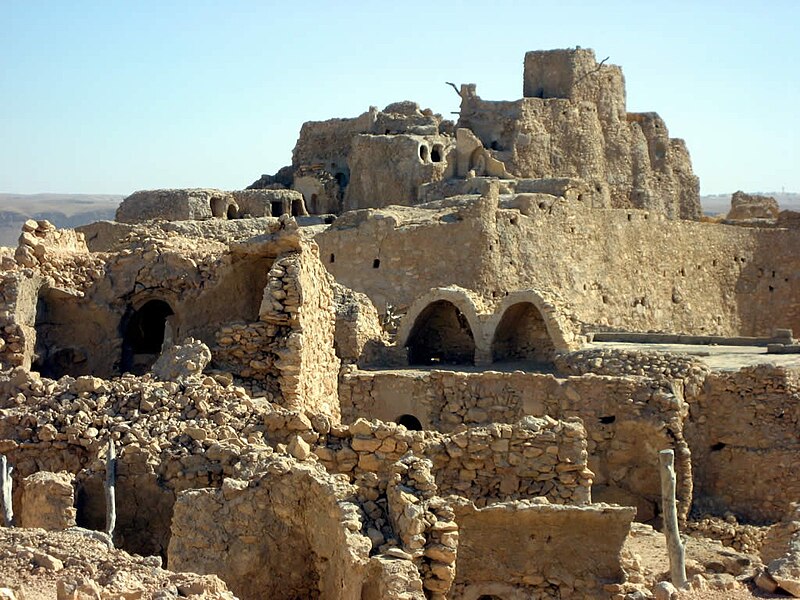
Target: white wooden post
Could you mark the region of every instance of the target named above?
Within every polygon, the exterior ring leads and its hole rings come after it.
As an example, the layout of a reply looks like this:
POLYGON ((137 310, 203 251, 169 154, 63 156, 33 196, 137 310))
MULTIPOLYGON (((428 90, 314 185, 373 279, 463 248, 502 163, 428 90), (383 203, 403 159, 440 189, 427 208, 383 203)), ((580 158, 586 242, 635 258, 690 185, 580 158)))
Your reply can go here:
POLYGON ((676 588, 681 589, 687 585, 685 563, 685 549, 679 533, 676 503, 676 477, 674 467, 674 453, 673 449, 661 450, 659 454, 662 495, 662 514, 669 558, 671 581, 676 588))
POLYGON ((109 443, 106 460, 106 477, 105 486, 106 508, 106 532, 113 542, 113 533, 115 528, 116 522, 115 489, 116 469, 116 456, 115 447, 113 439, 109 439, 109 443))
POLYGON ((11 474, 13 469, 8 463, 7 459, 4 455, 0 455, 0 503, 2 507, 3 520, 6 527, 13 527, 12 485, 12 481, 11 474))

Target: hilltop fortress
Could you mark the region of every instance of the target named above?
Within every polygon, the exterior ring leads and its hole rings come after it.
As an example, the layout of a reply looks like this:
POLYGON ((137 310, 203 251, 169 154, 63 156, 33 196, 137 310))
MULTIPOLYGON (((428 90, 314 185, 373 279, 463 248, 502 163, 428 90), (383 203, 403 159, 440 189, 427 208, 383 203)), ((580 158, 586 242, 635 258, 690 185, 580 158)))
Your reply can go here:
POLYGON ((115 220, 59 231, 43 220, 26 222, 17 249, 0 249, 0 451, 13 466, 14 512, 24 526, 104 528, 105 448, 114 439, 118 452, 116 547, 161 558, 171 570, 218 575, 239 598, 411 599, 648 598, 668 575, 668 563, 652 565, 640 554, 643 542, 664 539, 644 524, 661 525, 658 450, 675 450, 680 527, 696 536, 688 549, 693 585, 733 589, 751 583, 799 594, 800 390, 792 331, 800 331, 800 219, 725 224, 702 221, 696 180, 684 141, 671 138, 657 113, 628 113, 622 71, 581 48, 525 54, 522 100, 482 101, 473 84, 460 86, 461 112, 455 124, 406 100, 353 117, 304 124, 290 165, 242 190, 189 189, 138 191, 122 201, 115 220), (731 348, 761 357, 750 365, 713 362, 714 348, 731 348), (709 348, 682 352, 677 343, 709 348))

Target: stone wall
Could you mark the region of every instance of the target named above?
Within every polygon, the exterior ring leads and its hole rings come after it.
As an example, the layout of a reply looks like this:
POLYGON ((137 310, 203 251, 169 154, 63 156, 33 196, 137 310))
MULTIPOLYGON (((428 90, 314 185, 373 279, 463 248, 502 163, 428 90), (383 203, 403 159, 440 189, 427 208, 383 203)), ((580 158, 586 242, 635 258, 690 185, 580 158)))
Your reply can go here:
POLYGON ((403 135, 359 135, 354 138, 349 159, 350 179, 344 199, 344 210, 415 204, 418 198, 418 189, 421 184, 440 180, 452 173, 452 166, 448 161, 453 139, 446 136, 403 135))
POLYGON ((373 484, 384 490, 392 465, 410 451, 432 461, 434 475, 442 495, 453 493, 472 499, 481 506, 492 502, 536 496, 546 496, 555 503, 580 504, 589 502, 592 474, 586 467, 586 433, 578 420, 557 421, 548 417, 528 417, 515 424, 499 424, 448 434, 429 431, 411 431, 394 423, 360 419, 349 426, 332 426, 327 420, 325 425, 291 413, 273 412, 265 422, 270 438, 292 449, 305 448, 300 455, 313 451, 330 472, 345 474, 353 481, 369 474, 379 474, 373 484))
POLYGON ((144 190, 135 192, 123 200, 116 212, 116 221, 124 223, 138 223, 155 219, 161 219, 171 221, 202 220, 214 217, 226 219, 235 217, 239 209, 230 193, 214 189, 163 189, 159 190, 144 190))
POLYGON ((299 245, 299 251, 285 256, 276 261, 272 268, 259 313, 260 319, 268 323, 289 325, 289 331, 284 340, 284 347, 277 351, 276 367, 280 373, 281 403, 290 408, 298 408, 326 415, 338 422, 340 409, 336 393, 337 379, 340 363, 334 349, 335 312, 332 279, 320 263, 318 247, 312 241, 299 245))
POLYGON ((160 353, 164 339, 175 344, 192 337, 212 348, 212 368, 230 371, 235 376, 252 382, 250 389, 293 408, 301 405, 337 418, 336 386, 339 363, 334 350, 334 303, 330 277, 320 263, 316 244, 303 238, 295 222, 285 215, 279 220, 267 220, 267 234, 228 246, 229 236, 249 236, 236 225, 228 231, 186 223, 128 229, 111 253, 88 252, 81 235, 38 226, 23 234, 34 241, 22 243, 19 248, 38 247, 31 252, 33 268, 5 261, 0 294, 0 362, 6 366, 27 366, 50 378, 87 375, 108 377, 125 372, 145 373, 160 353))
POLYGON ((779 205, 774 197, 751 194, 747 194, 741 191, 737 191, 731 197, 731 208, 726 217, 729 220, 770 219, 777 219, 780 211, 779 205))
POLYGON ((187 490, 179 495, 175 507, 168 556, 171 569, 218 575, 228 582, 233 592, 244 600, 254 600, 265 597, 290 600, 297 598, 359 600, 372 544, 361 532, 363 515, 358 505, 355 487, 329 475, 317 465, 297 462, 288 457, 276 457, 265 466, 267 472, 248 481, 225 479, 220 489, 187 490))
POLYGON ((637 507, 639 520, 648 521, 659 513, 661 492, 658 471, 658 450, 674 447, 677 456, 678 492, 682 516, 688 514, 692 499, 692 464, 683 429, 687 408, 679 389, 675 395, 670 389, 641 376, 586 376, 561 379, 539 373, 509 372, 400 371, 386 372, 349 370, 343 372, 340 382, 343 422, 351 422, 360 416, 396 421, 403 415, 415 415, 423 427, 447 432, 456 431, 463 426, 478 427, 494 423, 515 423, 526 415, 582 419, 586 430, 589 469, 594 473, 592 491, 594 500, 613 502, 637 507))
POLYGON ((745 521, 760 523, 777 521, 789 512, 791 503, 800 497, 800 465, 797 460, 800 443, 800 384, 797 373, 787 369, 764 365, 742 369, 736 372, 714 372, 707 377, 702 392, 690 405, 691 418, 685 432, 694 453, 696 495, 701 504, 697 508, 720 514, 728 510, 745 521))
POLYGON ((433 288, 457 284, 495 302, 515 290, 530 289, 564 298, 561 308, 592 328, 730 335, 770 335, 774 328, 800 329, 800 308, 796 305, 798 260, 794 250, 800 243, 796 230, 748 228, 664 219, 655 213, 632 210, 592 209, 562 200, 532 212, 500 208, 502 197, 495 201, 492 195, 432 204, 430 209, 393 207, 370 212, 360 211, 346 215, 316 237, 323 257, 335 256, 335 262, 324 262, 339 283, 368 295, 381 314, 389 303, 400 312, 433 288))
POLYGON ((568 597, 593 598, 610 598, 604 585, 623 582, 624 577, 620 554, 634 515, 634 509, 600 504, 583 507, 560 506, 535 501, 496 504, 480 509, 467 502, 456 503, 454 507, 459 528, 459 542, 455 582, 449 598, 464 600, 477 600, 488 597, 514 600, 527 598, 558 599, 568 597))

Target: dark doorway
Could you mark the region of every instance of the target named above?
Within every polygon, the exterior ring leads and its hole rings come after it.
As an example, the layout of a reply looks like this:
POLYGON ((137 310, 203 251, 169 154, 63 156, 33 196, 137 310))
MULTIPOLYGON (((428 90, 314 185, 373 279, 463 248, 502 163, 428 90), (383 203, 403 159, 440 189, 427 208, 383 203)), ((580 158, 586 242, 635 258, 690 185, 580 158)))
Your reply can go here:
POLYGON ((418 418, 413 415, 409 414, 404 414, 397 418, 396 424, 405 426, 407 430, 414 431, 421 431, 422 427, 421 423, 418 418))
POLYGON ((416 319, 406 345, 409 350, 409 363, 413 365, 454 364, 474 364, 475 344, 472 331, 466 318, 460 310, 449 301, 439 300, 426 307, 416 319))
POLYGON ((165 328, 168 317, 174 314, 169 304, 161 300, 150 300, 139 309, 129 314, 123 321, 123 342, 122 357, 120 365, 121 371, 141 375, 149 371, 161 352, 164 340, 165 328))
POLYGON ((495 332, 492 348, 492 356, 494 362, 509 361, 526 361, 538 363, 551 363, 554 357, 555 349, 546 327, 544 320, 540 312, 532 303, 522 302, 510 306, 505 312, 495 332))

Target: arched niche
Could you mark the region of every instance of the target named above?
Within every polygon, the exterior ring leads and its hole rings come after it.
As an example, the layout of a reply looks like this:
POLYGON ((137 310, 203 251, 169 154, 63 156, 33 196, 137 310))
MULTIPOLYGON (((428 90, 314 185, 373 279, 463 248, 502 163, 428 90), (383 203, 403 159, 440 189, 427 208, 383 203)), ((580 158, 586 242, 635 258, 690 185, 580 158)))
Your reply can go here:
POLYGON ((421 431, 423 428, 420 420, 415 416, 411 414, 403 414, 396 419, 396 423, 399 425, 403 425, 407 430, 412 431, 421 431))
POLYGON ((507 307, 504 312, 495 330, 491 346, 492 358, 493 362, 513 362, 520 361, 538 363, 552 363, 555 352, 555 346, 549 332, 543 316, 539 309, 532 302, 518 302, 507 307))
POLYGON ((121 326, 123 341, 120 369, 123 373, 128 372, 138 375, 148 372, 160 354, 164 342, 167 319, 175 313, 166 301, 159 299, 152 299, 147 301, 137 309, 131 309, 123 319, 121 326))
POLYGON ((405 343, 409 353, 409 364, 414 365, 458 364, 474 364, 475 356, 475 340, 469 321, 459 308, 449 300, 435 300, 419 313, 405 343))

